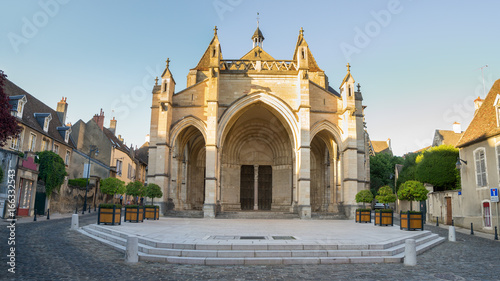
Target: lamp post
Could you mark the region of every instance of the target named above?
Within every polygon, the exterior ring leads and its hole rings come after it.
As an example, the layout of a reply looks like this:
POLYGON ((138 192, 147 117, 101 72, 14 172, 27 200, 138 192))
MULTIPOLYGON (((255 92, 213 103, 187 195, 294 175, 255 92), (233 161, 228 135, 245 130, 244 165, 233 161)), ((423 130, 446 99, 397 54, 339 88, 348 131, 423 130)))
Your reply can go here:
POLYGON ((89 155, 89 160, 87 172, 87 180, 85 197, 83 209, 82 214, 84 214, 86 210, 87 206, 87 197, 89 182, 90 171, 91 159, 91 155, 95 150, 95 156, 97 156, 99 152, 97 146, 93 145, 90 146, 89 155))

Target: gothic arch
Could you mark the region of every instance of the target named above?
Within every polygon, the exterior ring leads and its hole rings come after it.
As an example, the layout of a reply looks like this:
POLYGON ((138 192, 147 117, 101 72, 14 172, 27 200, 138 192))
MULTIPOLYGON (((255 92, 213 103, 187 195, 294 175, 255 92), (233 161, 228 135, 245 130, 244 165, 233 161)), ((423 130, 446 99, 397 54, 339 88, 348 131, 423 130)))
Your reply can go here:
POLYGON ((184 118, 175 123, 170 133, 170 143, 173 147, 174 146, 174 142, 176 141, 179 134, 181 132, 186 128, 190 126, 192 126, 196 128, 200 131, 204 138, 204 139, 206 143, 206 123, 200 119, 196 117, 192 116, 188 116, 184 118))
POLYGON ((334 140, 337 144, 339 148, 340 151, 342 151, 343 147, 341 135, 343 132, 338 126, 326 120, 324 120, 316 123, 311 127, 310 134, 310 142, 312 142, 315 136, 320 132, 324 130, 332 135, 334 140))

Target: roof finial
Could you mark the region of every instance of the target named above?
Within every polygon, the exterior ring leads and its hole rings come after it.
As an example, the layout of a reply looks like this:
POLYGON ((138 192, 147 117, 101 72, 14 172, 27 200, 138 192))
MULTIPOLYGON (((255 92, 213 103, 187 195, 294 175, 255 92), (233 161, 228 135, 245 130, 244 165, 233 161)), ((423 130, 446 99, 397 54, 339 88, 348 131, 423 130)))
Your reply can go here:
POLYGON ((171 59, 167 58, 166 63, 166 68, 169 68, 169 64, 170 60, 171 59))
POLYGON ((157 76, 156 75, 155 82, 155 86, 159 85, 158 84, 158 80, 159 80, 157 76))
POLYGON ((214 36, 218 35, 217 34, 217 31, 218 29, 216 25, 214 28, 214 36))
POLYGON ((360 92, 360 87, 361 87, 359 83, 357 83, 357 91, 360 92))
POLYGON ((346 64, 348 72, 350 72, 350 67, 351 67, 349 63, 347 63, 347 66, 346 64))
POLYGON ((304 30, 302 26, 300 30, 300 35, 304 36, 302 35, 304 35, 304 30))
POLYGON ((259 16, 259 12, 257 12, 257 19, 256 17, 257 21, 257 28, 259 28, 259 18, 260 20, 259 16))

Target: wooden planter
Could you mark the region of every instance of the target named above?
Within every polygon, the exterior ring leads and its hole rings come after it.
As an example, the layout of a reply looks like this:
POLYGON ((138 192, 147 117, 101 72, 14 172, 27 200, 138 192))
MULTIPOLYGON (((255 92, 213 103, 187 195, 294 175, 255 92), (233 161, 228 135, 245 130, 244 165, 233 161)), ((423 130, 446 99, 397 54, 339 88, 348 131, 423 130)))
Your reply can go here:
POLYGON ((144 218, 144 211, 142 207, 137 207, 139 208, 125 208, 125 216, 124 221, 135 222, 143 222, 144 218))
POLYGON ((155 207, 145 207, 144 210, 144 218, 150 220, 148 219, 159 220, 159 207, 157 206, 155 207))
POLYGON ((116 205, 112 208, 101 208, 99 205, 98 214, 98 225, 101 223, 114 225, 116 224, 121 225, 121 208, 116 208, 116 205))
POLYGON ((356 210, 356 220, 354 221, 361 223, 371 223, 371 210, 366 211, 362 210, 356 210))
POLYGON ((400 215, 400 229, 409 230, 409 231, 416 230, 422 230, 422 232, 424 227, 423 218, 423 213, 418 213, 402 212, 401 210, 400 215))
POLYGON ((387 226, 393 226, 393 212, 392 210, 389 212, 384 212, 378 211, 380 212, 375 211, 375 214, 374 225, 387 226))

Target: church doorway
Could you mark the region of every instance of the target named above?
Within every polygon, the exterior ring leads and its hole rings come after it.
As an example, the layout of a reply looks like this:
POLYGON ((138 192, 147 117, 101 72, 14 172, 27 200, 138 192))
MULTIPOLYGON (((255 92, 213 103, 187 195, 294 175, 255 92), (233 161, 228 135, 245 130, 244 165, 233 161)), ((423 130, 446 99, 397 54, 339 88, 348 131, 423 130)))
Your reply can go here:
POLYGON ((241 165, 240 188, 240 196, 241 210, 256 210, 256 205, 258 210, 271 210, 272 198, 272 166, 268 165, 241 165), (254 199, 258 197, 258 201, 254 199))

